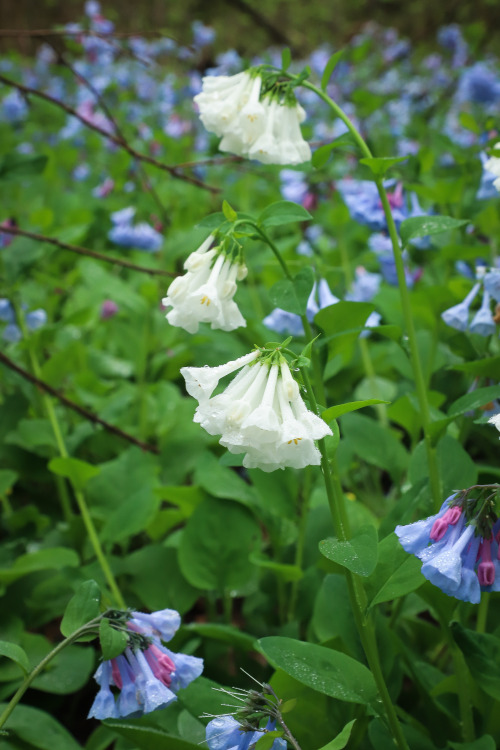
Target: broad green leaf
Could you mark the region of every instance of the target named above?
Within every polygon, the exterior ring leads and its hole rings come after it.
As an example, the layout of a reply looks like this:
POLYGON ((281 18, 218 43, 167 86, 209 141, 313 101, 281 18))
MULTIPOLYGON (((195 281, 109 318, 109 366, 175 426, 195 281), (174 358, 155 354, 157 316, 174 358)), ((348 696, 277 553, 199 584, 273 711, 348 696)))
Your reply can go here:
POLYGON ((304 267, 292 280, 288 279, 284 279, 279 281, 272 286, 269 292, 270 298, 273 304, 282 309, 298 315, 305 315, 308 300, 314 285, 314 273, 311 267, 304 267))
POLYGON ((329 423, 332 419, 336 419, 343 414, 350 412, 369 406, 383 403, 387 404, 391 402, 378 399, 367 399, 365 400, 351 402, 330 407, 324 411, 321 415, 325 422, 329 423))
POLYGON ((259 644, 263 654, 273 666, 278 667, 297 680, 317 691, 343 701, 367 704, 371 704, 376 700, 377 690, 372 674, 364 665, 343 653, 318 645, 283 637, 271 636, 260 640, 259 644))
MULTIPOLYGON (((17 706, 13 712, 8 718, 4 727, 12 735, 38 750, 82 750, 82 747, 60 723, 46 712, 23 704, 17 706)), ((6 704, 0 704, 0 713, 6 708, 6 704)))
POLYGON ((335 147, 334 143, 331 143, 320 146, 313 151, 311 159, 312 166, 317 169, 319 169, 325 165, 329 160, 332 153, 335 147))
POLYGON ((303 576, 303 572, 299 566, 295 565, 275 562, 257 554, 250 555, 251 562, 257 566, 271 571, 279 578, 285 582, 296 581, 300 580, 303 576))
POLYGON ((290 48, 286 47, 282 50, 281 61, 281 66, 284 71, 286 71, 289 67, 291 63, 292 58, 290 48))
POLYGON ((307 221, 313 218, 309 212, 299 204, 289 201, 279 201, 270 205, 262 212, 258 218, 257 223, 262 226, 267 227, 284 225, 291 223, 307 221))
POLYGON ((471 375, 489 377, 500 381, 500 356, 498 356, 488 357, 484 359, 478 359, 473 361, 456 364, 451 366, 449 369, 461 371, 468 373, 471 375))
POLYGON ((188 521, 182 535, 179 551, 179 561, 182 573, 192 585, 205 590, 222 592, 226 589, 237 589, 249 582, 254 574, 254 567, 249 560, 249 556, 260 537, 260 530, 257 523, 249 511, 239 504, 208 497, 195 511, 188 521))
POLYGON ((5 180, 16 179, 17 177, 34 176, 42 173, 44 170, 48 161, 47 155, 27 156, 11 153, 4 156, 0 161, 0 180, 5 180))
MULTIPOLYGON (((40 691, 60 695, 64 695, 74 693, 81 689, 87 682, 94 668, 95 654, 93 648, 77 645, 69 645, 64 648, 45 668, 32 683, 33 688, 40 691)), ((33 640, 40 638, 46 643, 36 644, 30 656, 32 668, 53 649, 54 644, 39 636, 32 636, 33 640), (35 652, 40 649, 35 658, 35 652), (40 645, 44 647, 42 652, 40 645)), ((29 653, 30 640, 26 640, 25 645, 29 653)))
POLYGON ((4 568, 0 569, 0 583, 8 584, 31 573, 49 569, 61 569, 65 567, 76 567, 80 564, 78 556, 74 550, 68 548, 58 547, 53 547, 22 555, 8 568, 4 568))
POLYGON ((225 217, 229 222, 233 222, 237 220, 238 216, 236 212, 225 199, 222 205, 223 213, 225 217))
POLYGON ((495 741, 491 735, 484 735, 476 740, 468 742, 461 743, 449 742, 448 745, 454 750, 497 750, 497 745, 495 741))
POLYGON ((195 474, 196 483, 212 496, 227 499, 236 500, 246 505, 253 505, 257 498, 254 488, 247 483, 235 472, 221 464, 214 455, 208 452, 204 452, 199 458, 196 465, 195 474))
POLYGON ((408 157, 366 157, 360 159, 360 163, 366 165, 371 171, 375 177, 382 177, 391 167, 408 159, 408 157))
POLYGON ((329 81, 334 70, 341 58, 343 54, 344 50, 339 50, 331 55, 328 61, 322 74, 321 81, 321 87, 323 91, 326 91, 329 81))
POLYGON ((341 417, 341 426, 343 430, 344 441, 348 441, 349 446, 360 459, 376 466, 391 473, 394 478, 398 479, 408 466, 409 456, 404 447, 394 433, 382 427, 378 421, 361 414, 352 412, 341 417))
POLYGON ((284 735, 282 731, 275 730, 273 731, 268 731, 259 739, 255 745, 255 750, 271 750, 275 739, 284 735))
POLYGON ((92 465, 82 460, 70 457, 56 457, 51 460, 48 465, 49 470, 56 474, 68 478, 77 490, 82 490, 90 479, 96 476, 100 473, 100 468, 92 465))
POLYGON ((12 470, 4 469, 0 469, 0 497, 5 496, 6 492, 14 485, 18 478, 18 474, 12 470))
MULTIPOLYGON (((446 433, 437 444, 436 449, 437 458, 443 493, 443 497, 447 497, 453 490, 469 487, 477 483, 478 470, 476 465, 469 454, 455 438, 446 433)), ((408 475, 411 483, 415 485, 424 477, 428 477, 428 466, 427 455, 424 442, 422 440, 416 447, 412 453, 410 464, 408 468, 408 475)))
POLYGON ((446 231, 458 228, 467 224, 469 220, 462 220, 447 216, 437 215, 432 215, 428 216, 421 216, 411 217, 403 221, 400 226, 400 234, 403 245, 405 245, 413 239, 426 236, 434 235, 446 231))
POLYGON ((199 745, 186 741, 155 727, 145 726, 134 724, 134 720, 126 719, 122 721, 107 720, 105 726, 110 728, 129 741, 132 745, 140 750, 199 750, 199 745))
POLYGON ((349 740, 356 719, 351 720, 353 721, 348 722, 339 734, 330 742, 326 745, 319 749, 321 750, 343 750, 346 746, 349 740))
POLYGON ((112 659, 120 655, 126 648, 128 641, 127 635, 122 631, 112 627, 110 624, 108 619, 104 618, 100 621, 99 628, 99 637, 103 659, 108 660, 112 659))
POLYGON ((28 672, 30 669, 29 661, 26 652, 19 645, 2 640, 0 643, 0 656, 4 656, 18 664, 24 672, 28 672))
POLYGON ((448 417, 456 417, 470 410, 486 406, 492 401, 500 397, 500 385, 496 385, 477 389, 471 392, 466 394, 455 401, 450 407, 448 413, 448 417))
POLYGON ((479 136, 481 133, 481 128, 471 113, 466 111, 461 111, 458 117, 459 122, 462 126, 467 129, 479 136))
POLYGON ((479 633, 464 627, 459 622, 451 622, 451 629, 453 636, 464 656, 473 678, 477 680, 478 685, 489 695, 498 701, 500 697, 500 675, 498 669, 491 667, 500 663, 500 639, 491 634, 479 633))
POLYGON ((193 623, 188 625, 183 625, 183 630, 196 633, 202 637, 228 643, 242 650, 247 651, 255 650, 256 644, 256 639, 251 635, 231 626, 227 625, 207 623, 193 623))
POLYGON ((209 214, 196 224, 196 227, 206 229, 212 230, 217 229, 226 222, 226 218, 223 212, 214 212, 216 213, 209 214))
POLYGON ((62 634, 67 637, 88 622, 99 616, 101 612, 100 608, 101 592, 97 583, 92 579, 81 584, 67 606, 60 627, 62 634))
POLYGON ((421 572, 421 561, 416 557, 405 552, 395 534, 390 534, 378 544, 378 564, 367 585, 367 593, 370 600, 370 608, 377 604, 403 596, 417 589, 426 581, 421 572))
POLYGON ((377 537, 377 533, 374 527, 370 525, 366 525, 358 530, 350 540, 342 541, 336 538, 331 538, 320 541, 319 548, 324 557, 337 563, 348 569, 354 573, 363 576, 368 576, 372 573, 376 566, 378 553, 377 546, 378 541, 377 537))

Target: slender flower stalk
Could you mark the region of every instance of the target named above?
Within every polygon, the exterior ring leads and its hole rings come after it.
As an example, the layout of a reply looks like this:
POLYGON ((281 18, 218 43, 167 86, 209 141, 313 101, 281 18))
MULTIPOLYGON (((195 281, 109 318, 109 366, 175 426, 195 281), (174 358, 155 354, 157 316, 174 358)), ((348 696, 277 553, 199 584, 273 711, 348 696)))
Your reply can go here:
MULTIPOLYGON (((104 553, 84 496, 83 492, 71 483, 76 501, 90 541, 104 576, 112 593, 116 605, 125 610, 125 603, 123 597, 104 553)), ((42 394, 42 401, 51 425, 61 458, 69 457, 52 399, 48 394, 42 394)), ((26 341, 33 373, 37 378, 41 379, 41 370, 39 362, 31 342, 22 311, 19 306, 15 305, 17 320, 26 341)), ((65 514, 72 514, 68 503, 65 514)))
MULTIPOLYGON (((383 184, 381 177, 374 179, 380 196, 392 245, 398 280, 402 307, 411 355, 411 362, 419 404, 427 456, 431 491, 436 510, 441 504, 441 485, 436 453, 430 434, 430 426, 431 420, 424 375, 417 344, 416 334, 411 309, 410 298, 406 279, 403 259, 396 228, 387 194, 383 184)), ((323 91, 307 81, 302 81, 301 85, 315 92, 345 124, 364 157, 369 157, 373 156, 368 146, 352 122, 339 106, 323 91)))

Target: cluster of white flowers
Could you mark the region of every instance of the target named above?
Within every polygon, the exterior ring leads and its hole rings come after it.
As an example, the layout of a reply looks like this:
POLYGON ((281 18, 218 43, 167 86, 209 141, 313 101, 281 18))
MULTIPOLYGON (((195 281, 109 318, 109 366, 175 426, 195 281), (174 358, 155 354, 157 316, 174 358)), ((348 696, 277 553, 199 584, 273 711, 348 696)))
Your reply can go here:
POLYGON ((211 248, 215 237, 211 234, 200 247, 187 258, 184 264, 187 273, 178 277, 171 283, 166 296, 162 301, 162 305, 173 307, 166 316, 171 325, 180 327, 191 333, 197 333, 200 322, 210 322, 212 328, 230 331, 242 326, 246 326, 246 322, 233 298, 237 288, 236 281, 244 279, 248 271, 244 264, 227 257, 220 247, 211 248))
POLYGON ((220 150, 257 160, 267 164, 295 165, 311 160, 311 151, 307 142, 303 139, 300 126, 306 116, 304 109, 294 100, 293 102, 278 100, 273 96, 265 95, 261 98, 262 79, 260 75, 250 72, 243 72, 233 76, 204 77, 202 92, 194 97, 200 112, 200 118, 206 129, 221 137, 220 150))
POLYGON ((259 468, 266 472, 292 467, 299 469, 309 465, 320 465, 321 455, 314 441, 333 434, 324 421, 307 409, 284 357, 266 354, 257 350, 219 367, 185 367, 180 370, 185 379, 187 391, 199 401, 194 418, 210 435, 221 435, 220 444, 235 454, 245 453, 243 465, 248 468, 259 468), (236 371, 242 369, 222 393, 211 397, 221 378, 236 371))
MULTIPOLYGON (((491 156, 484 164, 484 168, 493 174, 496 178, 493 182, 494 187, 500 192, 500 155, 498 156, 491 156)), ((500 154, 500 141, 492 148, 500 154)))

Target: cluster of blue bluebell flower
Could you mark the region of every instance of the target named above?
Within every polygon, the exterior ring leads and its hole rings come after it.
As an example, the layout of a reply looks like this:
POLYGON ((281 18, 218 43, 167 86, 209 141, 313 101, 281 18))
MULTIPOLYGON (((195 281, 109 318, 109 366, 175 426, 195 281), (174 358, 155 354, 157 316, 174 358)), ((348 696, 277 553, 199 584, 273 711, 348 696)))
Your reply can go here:
POLYGON ((407 525, 396 527, 395 532, 405 550, 422 560, 421 572, 428 580, 448 595, 467 602, 479 603, 482 591, 500 591, 500 563, 499 559, 500 523, 496 511, 496 496, 500 485, 483 485, 456 492, 444 501, 438 513, 423 520, 407 525), (479 497, 472 497, 473 490, 479 490, 479 497))
POLYGON ((131 223, 136 211, 135 207, 129 207, 113 213, 112 212, 111 217, 114 227, 108 232, 108 238, 114 243, 122 247, 136 249, 148 252, 158 252, 163 242, 163 237, 155 228, 145 222, 140 222, 135 225, 131 223))
POLYGON ((500 304, 500 269, 489 269, 484 266, 477 266, 476 271, 476 282, 463 301, 445 310, 441 315, 444 322, 451 327, 461 331, 467 331, 483 336, 493 335, 497 329, 497 317, 492 315, 491 308, 491 298, 500 304), (479 308, 470 321, 470 307, 482 288, 483 298, 479 308))
MULTIPOLYGON (((254 747, 258 740, 265 736, 265 732, 274 730, 277 722, 269 720, 265 729, 247 729, 243 728, 242 724, 231 716, 226 715, 214 718, 206 727, 206 742, 209 750, 250 750, 254 747)), ((287 746, 286 740, 279 738, 275 738, 269 750, 286 750, 287 746)))
MULTIPOLYGON (((7 324, 2 331, 2 338, 9 343, 16 343, 22 339, 22 331, 16 321, 16 314, 14 308, 9 300, 5 298, 0 298, 0 320, 7 324)), ((33 331, 37 330, 47 323, 47 312, 40 308, 29 312, 25 316, 25 323, 28 330, 33 331)))
POLYGON ((127 633, 128 644, 124 652, 115 658, 102 661, 94 676, 100 688, 87 717, 100 719, 138 716, 162 708, 175 700, 177 691, 185 687, 203 672, 203 660, 192 656, 173 652, 163 646, 162 641, 170 641, 180 626, 180 615, 174 610, 167 609, 147 614, 135 611, 129 612, 113 612, 109 619, 111 626, 127 633))

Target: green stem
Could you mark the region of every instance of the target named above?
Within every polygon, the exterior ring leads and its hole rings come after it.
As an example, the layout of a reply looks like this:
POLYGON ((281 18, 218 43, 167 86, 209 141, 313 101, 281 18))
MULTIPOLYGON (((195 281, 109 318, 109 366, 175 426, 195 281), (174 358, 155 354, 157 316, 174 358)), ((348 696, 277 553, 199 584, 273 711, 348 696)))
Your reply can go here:
MULTIPOLYGON (((379 176, 375 181, 386 219, 394 255, 406 331, 408 338, 411 356, 411 362, 419 404, 423 431, 428 463, 430 485, 435 507, 439 508, 442 502, 440 477, 435 448, 433 446, 430 431, 430 413, 423 371, 420 359, 411 309, 410 298, 406 280, 403 258, 398 236, 387 195, 382 180, 379 176)), ((352 122, 339 106, 324 91, 305 80, 301 85, 315 92, 345 124, 364 157, 373 157, 370 149, 352 122)))
MULTIPOLYGON (((306 467, 304 473, 304 479, 299 491, 299 496, 298 500, 299 506, 299 519, 298 536, 295 554, 294 565, 302 570, 305 541, 311 484, 312 474, 310 467, 306 467)), ((299 589, 299 580, 292 581, 291 591, 288 609, 288 621, 292 621, 295 615, 299 589)))
POLYGON ((35 678, 40 674, 50 661, 58 655, 64 648, 80 638, 83 635, 92 632, 92 626, 102 618, 98 617, 84 625, 55 647, 31 672, 25 679, 23 683, 16 692, 3 712, 0 717, 0 728, 3 726, 35 678))
POLYGON ((462 733, 463 742, 473 742, 475 738, 475 734, 470 687, 471 677, 463 655, 456 643, 451 632, 447 622, 444 617, 440 617, 440 622, 451 651, 456 678, 460 712, 462 733))
POLYGON ((482 592, 481 599, 479 604, 477 613, 476 632, 480 633, 484 633, 486 630, 486 624, 487 620, 490 597, 490 592, 482 592))
MULTIPOLYGON (((104 553, 82 491, 70 480, 76 501, 89 538, 102 571, 117 604, 122 609, 127 609, 124 600, 104 553)), ((42 400, 53 431, 60 455, 63 459, 69 457, 55 410, 53 401, 49 395, 43 393, 42 400)), ((34 376, 41 380, 41 369, 24 321, 24 317, 20 309, 16 307, 17 319, 27 345, 34 376)), ((69 499, 66 495, 68 505, 64 507, 66 520, 70 519, 72 515, 69 505, 69 499)))
MULTIPOLYGON (((373 675, 386 715, 389 728, 397 745, 400 750, 409 750, 385 681, 381 666, 375 631, 371 615, 367 611, 367 597, 361 579, 346 568, 343 568, 355 623, 357 628, 369 667, 373 675)), ((321 466, 329 505, 335 532, 340 541, 344 542, 350 539, 350 532, 343 493, 336 469, 335 459, 329 459, 326 448, 325 439, 317 441, 321 456, 321 466)), ((306 369, 302 368, 302 372, 312 411, 318 412, 316 398, 306 369)))

